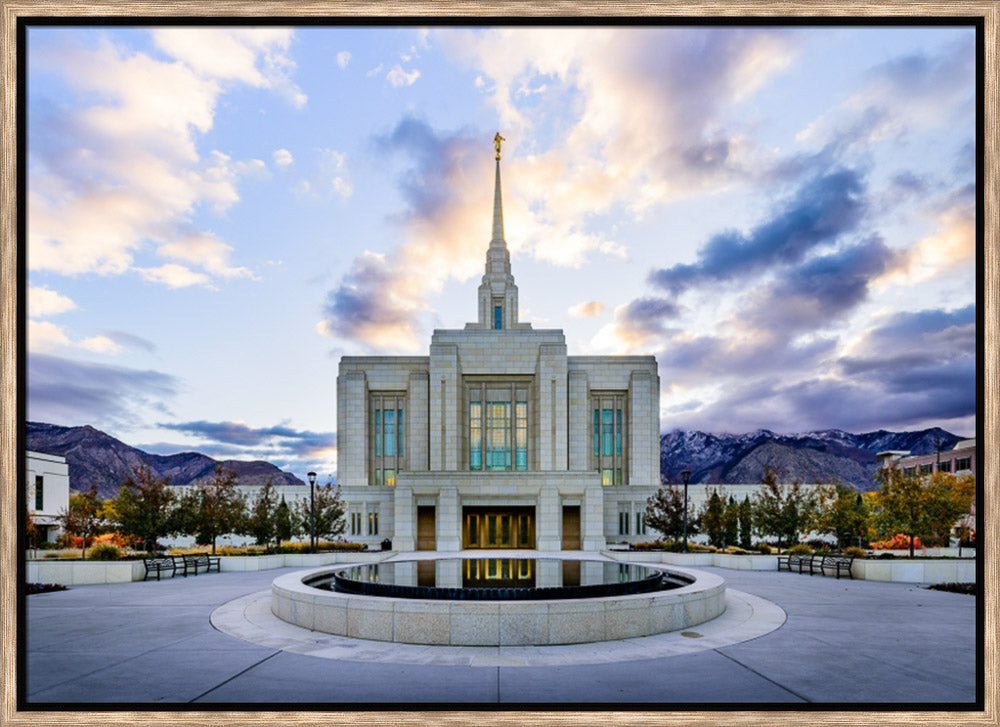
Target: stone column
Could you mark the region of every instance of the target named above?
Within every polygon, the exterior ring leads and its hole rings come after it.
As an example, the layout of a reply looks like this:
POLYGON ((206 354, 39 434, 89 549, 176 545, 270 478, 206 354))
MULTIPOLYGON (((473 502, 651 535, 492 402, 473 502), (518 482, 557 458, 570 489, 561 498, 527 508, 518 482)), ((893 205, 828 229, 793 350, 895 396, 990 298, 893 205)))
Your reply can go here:
POLYGON ((588 379, 586 371, 568 371, 568 427, 569 431, 568 454, 568 469, 578 471, 588 469, 589 457, 588 455, 592 440, 592 424, 588 412, 588 379))
POLYGON ((349 371, 340 373, 337 380, 337 414, 338 484, 346 487, 368 485, 367 410, 366 378, 363 371, 349 371))
POLYGON ((545 485, 539 491, 535 525, 537 549, 545 551, 556 551, 561 550, 562 518, 558 488, 553 485, 545 485))
POLYGON ((429 380, 427 371, 410 372, 408 386, 408 403, 409 407, 407 435, 407 461, 408 469, 412 471, 427 471, 429 467, 428 422, 428 414, 429 380))
POLYGON ((436 519, 436 550, 441 551, 456 551, 461 550, 461 516, 457 488, 453 486, 443 487, 439 490, 438 499, 435 515, 436 519))
POLYGON ((392 540, 393 549, 399 551, 412 551, 416 549, 415 537, 416 533, 416 509, 412 489, 407 487, 400 487, 396 486, 394 496, 394 530, 392 540))
POLYGON ((606 547, 606 541, 604 531, 604 494, 600 485, 586 487, 584 491, 583 504, 581 508, 581 524, 582 546, 584 550, 600 550, 606 547))

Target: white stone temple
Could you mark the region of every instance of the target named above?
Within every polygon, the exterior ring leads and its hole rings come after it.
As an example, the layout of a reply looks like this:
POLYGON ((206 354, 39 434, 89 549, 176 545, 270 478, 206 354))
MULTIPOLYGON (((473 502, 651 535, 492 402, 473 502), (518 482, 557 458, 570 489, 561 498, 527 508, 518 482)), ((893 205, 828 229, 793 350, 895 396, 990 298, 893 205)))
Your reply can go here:
POLYGON ((477 298, 476 320, 457 330, 434 330, 427 356, 345 356, 340 359, 337 383, 338 483, 348 507, 348 538, 372 543, 389 537, 394 550, 455 550, 483 548, 521 548, 545 550, 597 550, 612 542, 647 539, 644 518, 645 501, 659 485, 659 377, 654 356, 568 356, 564 332, 557 329, 538 330, 518 318, 518 295, 504 234, 498 138, 492 232, 477 298))

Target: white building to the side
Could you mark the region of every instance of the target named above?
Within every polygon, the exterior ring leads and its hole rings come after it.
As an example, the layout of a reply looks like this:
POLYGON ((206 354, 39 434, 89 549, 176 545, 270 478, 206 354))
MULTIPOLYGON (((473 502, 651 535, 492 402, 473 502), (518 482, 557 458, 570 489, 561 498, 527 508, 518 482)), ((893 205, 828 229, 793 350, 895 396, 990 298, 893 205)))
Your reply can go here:
POLYGON ((389 537, 395 550, 428 549, 450 551, 468 548, 597 549, 619 539, 624 529, 630 537, 643 536, 645 501, 659 485, 659 376, 654 356, 569 356, 563 330, 535 328, 518 318, 518 297, 503 229, 499 152, 497 156, 492 231, 473 321, 461 329, 433 331, 427 356, 345 356, 340 359, 337 385, 338 481, 348 508, 348 538, 372 542, 389 537))
POLYGON ((26 451, 26 467, 27 507, 35 525, 40 531, 40 540, 54 541, 60 530, 60 523, 57 517, 69 507, 69 478, 68 467, 65 457, 33 451, 26 451))

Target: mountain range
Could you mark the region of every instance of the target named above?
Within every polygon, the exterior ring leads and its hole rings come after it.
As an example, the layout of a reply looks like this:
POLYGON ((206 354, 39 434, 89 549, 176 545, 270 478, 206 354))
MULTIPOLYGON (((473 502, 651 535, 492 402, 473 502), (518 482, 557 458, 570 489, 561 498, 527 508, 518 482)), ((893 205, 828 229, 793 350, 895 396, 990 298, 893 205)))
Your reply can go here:
POLYGON ((123 481, 135 467, 145 465, 162 477, 169 477, 171 485, 184 485, 195 484, 211 475, 219 462, 234 470, 240 485, 262 485, 270 477, 276 485, 306 485, 295 476, 263 461, 216 460, 195 452, 186 452, 170 455, 155 455, 130 446, 111 436, 90 426, 66 427, 51 424, 26 422, 26 449, 67 457, 71 489, 84 492, 92 485, 96 485, 100 498, 116 497, 123 481))
POLYGON ((780 471, 780 481, 789 482, 797 479, 806 483, 840 482, 861 491, 877 489, 875 478, 877 452, 889 450, 908 451, 914 455, 950 450, 962 438, 939 428, 910 432, 892 432, 884 430, 855 434, 835 429, 783 435, 765 429, 739 435, 676 431, 661 436, 660 457, 662 477, 669 482, 681 482, 680 472, 686 469, 691 472, 690 483, 734 484, 758 482, 765 463, 780 471))
MULTIPOLYGON (((739 435, 677 430, 661 436, 660 457, 662 479, 668 482, 681 482, 680 471, 691 470, 691 483, 731 484, 758 483, 764 464, 778 468, 781 482, 796 480, 808 483, 842 482, 864 492, 875 489, 876 452, 887 450, 905 450, 917 455, 949 450, 963 438, 939 428, 909 432, 892 432, 881 430, 857 435, 836 429, 797 434, 777 434, 766 429, 739 435)), ((27 422, 26 449, 67 457, 72 490, 83 491, 96 484, 101 498, 116 496, 123 480, 135 466, 146 465, 175 485, 194 484, 210 476, 219 461, 193 451, 160 456, 132 447, 90 426, 66 427, 51 424, 27 422)), ((223 460, 223 464, 235 470, 240 485, 261 485, 270 477, 276 484, 305 485, 300 479, 264 461, 223 460)))

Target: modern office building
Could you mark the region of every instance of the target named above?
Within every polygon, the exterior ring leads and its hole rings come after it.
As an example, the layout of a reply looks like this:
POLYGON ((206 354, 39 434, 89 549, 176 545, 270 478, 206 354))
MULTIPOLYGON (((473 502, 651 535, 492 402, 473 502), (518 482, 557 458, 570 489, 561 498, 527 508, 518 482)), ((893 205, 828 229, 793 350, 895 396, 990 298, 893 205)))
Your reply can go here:
POLYGON ((338 480, 348 507, 348 538, 370 542, 390 538, 394 549, 458 550, 463 548, 598 549, 624 531, 632 537, 643 537, 645 501, 659 485, 659 377, 654 356, 569 356, 563 330, 537 329, 519 319, 518 295, 504 233, 498 139, 491 238, 472 320, 462 329, 433 331, 427 356, 346 356, 340 359, 337 383, 338 480))

